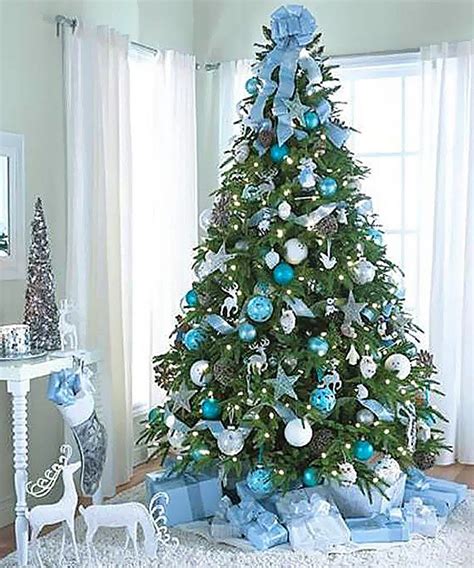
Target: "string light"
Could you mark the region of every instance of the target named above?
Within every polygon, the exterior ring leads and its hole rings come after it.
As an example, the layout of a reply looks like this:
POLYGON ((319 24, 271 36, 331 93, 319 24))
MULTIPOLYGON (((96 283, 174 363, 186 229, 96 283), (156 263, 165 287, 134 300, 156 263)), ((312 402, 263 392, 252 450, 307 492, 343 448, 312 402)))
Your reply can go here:
POLYGON ((282 238, 284 234, 284 231, 281 229, 277 229, 276 234, 278 238, 282 238))
POLYGON ((285 470, 282 469, 278 470, 278 474, 281 476, 283 476, 285 472, 283 471, 285 470))
POLYGON ((264 436, 266 439, 270 438, 270 434, 267 432, 265 432, 264 436))
POLYGON ((350 449, 351 448, 351 444, 350 443, 346 443, 345 446, 346 449, 350 449))
POLYGON ((327 457, 327 454, 324 452, 321 453, 321 458, 324 459, 327 457))

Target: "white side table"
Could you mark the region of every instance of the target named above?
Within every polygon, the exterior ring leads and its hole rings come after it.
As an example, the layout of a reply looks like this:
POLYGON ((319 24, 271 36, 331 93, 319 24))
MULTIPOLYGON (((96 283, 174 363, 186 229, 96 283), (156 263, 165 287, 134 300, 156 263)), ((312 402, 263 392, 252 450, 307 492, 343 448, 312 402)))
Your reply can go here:
MULTIPOLYGON (((0 362, 0 381, 7 381, 7 391, 11 394, 12 400, 13 459, 15 494, 16 492, 15 521, 15 532, 18 560, 19 566, 26 566, 28 561, 28 543, 29 527, 27 517, 26 486, 28 479, 28 446, 27 423, 27 395, 30 389, 30 381, 44 377, 48 377, 51 372, 57 372, 73 366, 73 354, 64 357, 52 353, 37 359, 28 359, 12 362, 0 362)), ((88 365, 98 362, 97 354, 83 351, 79 351, 75 354, 88 365)))

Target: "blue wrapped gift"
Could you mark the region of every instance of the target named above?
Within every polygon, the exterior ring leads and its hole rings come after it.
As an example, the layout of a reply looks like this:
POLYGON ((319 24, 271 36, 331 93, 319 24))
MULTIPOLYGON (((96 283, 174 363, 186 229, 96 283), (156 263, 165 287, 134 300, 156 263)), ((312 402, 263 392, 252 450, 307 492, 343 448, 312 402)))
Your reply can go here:
POLYGON ((403 510, 404 516, 407 522, 411 534, 417 534, 429 537, 436 537, 439 529, 439 523, 435 508, 424 504, 421 498, 414 497, 409 502, 404 505, 403 510))
POLYGON ((241 534, 240 529, 227 520, 227 516, 229 509, 233 506, 230 497, 224 496, 220 501, 217 511, 211 522, 210 529, 211 536, 217 541, 232 538, 238 538, 241 534))
POLYGON ((145 480, 146 492, 148 503, 157 492, 162 491, 167 493, 169 497, 169 502, 166 508, 166 513, 169 527, 213 516, 217 512, 222 495, 222 487, 219 477, 205 474, 190 474, 186 473, 179 475, 172 474, 168 471, 158 471, 146 475, 145 480))
POLYGON ((347 519, 346 522, 350 530, 352 541, 359 544, 371 543, 409 541, 410 533, 408 523, 404 520, 400 509, 393 509, 387 514, 380 514, 369 517, 347 519))
POLYGON ((347 544, 350 540, 350 533, 337 508, 321 497, 318 493, 313 493, 310 497, 305 489, 301 489, 288 492, 278 500, 276 504, 279 516, 288 528, 290 545, 294 550, 319 551, 328 552, 332 545, 347 544))
POLYGON ((407 485, 407 489, 422 491, 430 490, 440 493, 449 493, 455 495, 455 502, 454 507, 460 504, 466 499, 468 489, 467 485, 428 476, 423 472, 416 468, 410 468, 407 473, 408 474, 407 485))
POLYGON ((326 487, 328 495, 335 503, 344 518, 370 517, 377 514, 383 514, 387 513, 392 509, 401 507, 404 497, 406 479, 406 475, 402 474, 398 480, 391 486, 383 489, 383 493, 375 488, 371 490, 370 495, 365 494, 357 485, 343 486, 334 481, 329 483, 326 487))
POLYGON ((404 503, 407 503, 414 498, 420 498, 424 504, 435 508, 437 515, 441 517, 445 517, 456 507, 458 498, 456 494, 452 493, 428 489, 415 489, 407 487, 405 491, 404 499, 404 503))
POLYGON ((267 510, 275 514, 277 513, 276 504, 277 499, 279 498, 279 494, 275 493, 269 496, 265 497, 257 497, 249 488, 246 481, 240 481, 235 484, 235 488, 238 495, 241 501, 251 500, 255 500, 263 506, 267 510))

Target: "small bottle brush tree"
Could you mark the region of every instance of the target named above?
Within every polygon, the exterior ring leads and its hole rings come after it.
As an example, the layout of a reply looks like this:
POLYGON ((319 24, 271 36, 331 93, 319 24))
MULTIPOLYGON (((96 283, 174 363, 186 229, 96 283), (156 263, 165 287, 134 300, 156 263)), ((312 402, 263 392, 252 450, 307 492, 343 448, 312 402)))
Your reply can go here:
POLYGON ((163 455, 172 447, 178 454, 178 469, 216 465, 239 476, 249 471, 248 484, 260 494, 300 482, 311 485, 328 478, 344 484, 358 483, 361 488, 386 487, 393 478, 393 468, 406 469, 417 461, 426 463, 444 447, 440 433, 434 428, 435 418, 442 418, 428 399, 436 387, 432 358, 415 346, 417 328, 404 311, 402 295, 396 283, 397 267, 387 258, 382 233, 359 182, 369 173, 344 144, 351 130, 341 121, 337 97, 338 85, 325 58, 313 16, 302 7, 282 7, 272 15, 272 27, 263 29, 265 43, 258 46, 256 73, 245 85, 249 95, 241 104, 241 134, 229 151, 226 169, 207 228, 207 237, 197 249, 195 268, 197 279, 185 299, 186 308, 177 325, 175 346, 154 360, 159 385, 169 390, 169 400, 164 407, 152 409, 142 438, 163 455))
POLYGON ((27 284, 25 299, 24 318, 24 323, 30 325, 31 348, 36 351, 60 349, 61 345, 59 329, 59 314, 55 294, 55 281, 52 269, 47 229, 41 200, 39 197, 35 204, 34 216, 31 225, 31 242, 28 261, 27 284))

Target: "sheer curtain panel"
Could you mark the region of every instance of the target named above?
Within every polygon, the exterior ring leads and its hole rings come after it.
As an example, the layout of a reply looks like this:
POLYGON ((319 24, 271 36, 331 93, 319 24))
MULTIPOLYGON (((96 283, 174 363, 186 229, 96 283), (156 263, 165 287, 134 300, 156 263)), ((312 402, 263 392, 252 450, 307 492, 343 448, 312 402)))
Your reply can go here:
POLYGON ((429 319, 430 341, 442 389, 447 395, 439 399, 439 407, 450 421, 444 428, 447 442, 453 449, 442 454, 439 463, 448 464, 456 460, 462 463, 474 464, 474 328, 474 278, 473 274, 474 250, 474 40, 452 44, 435 45, 422 49, 422 84, 423 92, 422 115, 422 193, 424 207, 422 217, 424 250, 431 249, 433 254, 421 254, 422 272, 429 280, 431 292, 425 310, 429 319))
POLYGON ((113 495, 117 485, 128 480, 132 470, 132 433, 130 364, 131 360, 131 200, 132 189, 128 49, 128 38, 107 27, 90 28, 79 25, 74 34, 64 34, 64 67, 67 143, 67 297, 75 302, 79 316, 79 334, 81 347, 99 350, 102 360, 99 385, 98 408, 108 432, 108 454, 102 489, 105 495, 113 495))

